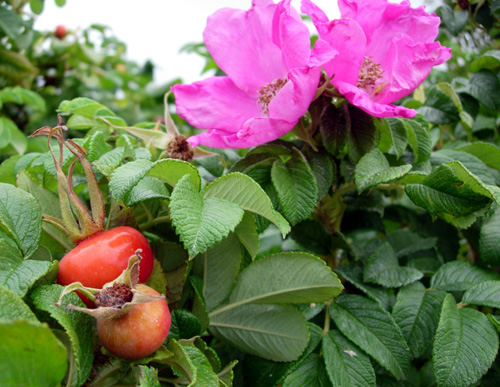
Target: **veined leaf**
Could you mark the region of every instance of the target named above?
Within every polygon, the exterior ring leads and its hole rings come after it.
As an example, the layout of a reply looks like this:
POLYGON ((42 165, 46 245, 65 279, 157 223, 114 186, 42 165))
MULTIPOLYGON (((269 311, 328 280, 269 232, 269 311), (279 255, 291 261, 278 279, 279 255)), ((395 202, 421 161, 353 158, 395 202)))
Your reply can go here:
POLYGON ((242 304, 253 303, 267 304, 276 303, 300 303, 325 302, 337 296, 343 288, 337 277, 321 259, 305 253, 290 252, 273 255, 257 260, 247 267, 240 275, 230 297, 230 304, 223 307, 213 312, 212 316, 218 313, 223 309, 230 309, 242 304))
POLYGON ((211 315, 209 330, 212 334, 220 339, 228 342, 235 347, 243 351, 268 359, 276 361, 294 361, 299 357, 307 346, 309 333, 306 321, 300 312, 294 308, 282 305, 243 305, 211 315))
POLYGON ((273 184, 276 189, 281 209, 288 221, 294 225, 307 218, 313 210, 317 202, 317 197, 318 191, 316 181, 308 164, 300 152, 295 152, 297 153, 285 162, 279 159, 274 162, 271 171, 271 177, 273 184))
POLYGON ((411 170, 412 166, 410 165, 406 165, 395 167, 391 167, 385 157, 380 150, 374 149, 361 158, 356 167, 354 179, 359 193, 383 183, 387 183, 402 177, 411 170))
POLYGON ((65 296, 60 307, 55 305, 63 289, 61 285, 52 285, 50 286, 42 286, 35 289, 31 295, 34 304, 38 309, 48 313, 62 326, 69 338, 72 352, 71 361, 73 363, 71 368, 72 374, 68 376, 72 386, 81 386, 89 377, 93 367, 92 317, 84 313, 75 312, 66 308, 68 304, 77 305, 83 307, 83 303, 74 292, 65 296))
POLYGON ((38 321, 35 315, 28 306, 17 294, 5 287, 0 286, 0 320, 23 320, 38 321))
POLYGON ((348 340, 338 331, 334 329, 329 331, 328 335, 323 336, 322 348, 325 360, 326 370, 331 381, 334 387, 355 387, 376 386, 375 377, 375 373, 368 357, 354 344, 348 340))
POLYGON ((433 289, 426 290, 424 286, 418 281, 399 290, 393 310, 392 315, 397 324, 399 325, 408 344, 413 358, 420 356, 430 347, 433 341, 435 331, 437 327, 442 304, 446 293, 442 291, 433 289))
POLYGON ((387 287, 398 287, 406 285, 423 277, 423 273, 414 268, 408 267, 400 266, 398 260, 392 247, 388 242, 384 242, 368 257, 363 274, 364 281, 378 284, 387 287))
POLYGON ((490 50, 474 59, 470 66, 471 71, 475 73, 483 69, 488 69, 493 70, 497 69, 500 65, 500 50, 490 50))
POLYGON ((0 183, 0 230, 5 231, 10 238, 15 241, 24 259, 28 258, 37 250, 42 231, 42 220, 40 206, 34 197, 28 193, 9 184, 0 183))
POLYGON ((306 385, 310 387, 329 387, 330 383, 328 379, 328 375, 326 373, 324 364, 319 355, 315 353, 312 353, 304 359, 297 368, 286 377, 282 385, 284 387, 301 387, 306 385))
POLYGON ((447 291, 464 291, 481 282, 495 280, 500 280, 500 275, 497 273, 490 270, 485 270, 468 261, 454 261, 442 265, 438 271, 432 276, 430 284, 431 288, 435 288, 447 291))
POLYGON ((193 345, 184 345, 184 350, 191 360, 192 364, 196 367, 197 374, 196 381, 196 385, 210 387, 220 387, 218 378, 215 372, 214 372, 210 363, 202 351, 193 345))
POLYGON ((243 209, 262 216, 276 225, 284 236, 290 231, 290 226, 280 213, 274 210, 272 203, 268 196, 256 182, 248 176, 238 173, 232 173, 217 179, 206 187, 203 193, 203 198, 219 198, 224 199, 239 205, 243 209))
POLYGON ((484 264, 495 266, 500 265, 500 237, 499 233, 500 227, 500 207, 496 206, 493 212, 487 216, 482 225, 479 238, 479 245, 480 261, 484 264))
POLYGON ((411 147, 415 156, 414 163, 421 163, 427 161, 431 153, 432 147, 430 135, 427 129, 421 124, 415 120, 404 120, 404 123, 408 131, 408 140, 411 147))
POLYGON ((245 211, 243 218, 239 225, 238 225, 234 231, 239 241, 245 248, 252 260, 255 258, 258 253, 260 242, 256 224, 255 218, 251 212, 245 211))
POLYGON ((178 183, 172 192, 170 206, 172 221, 191 258, 203 252, 220 241, 236 228, 245 213, 238 205, 227 200, 214 197, 203 198, 194 184, 190 175, 185 175, 178 183))
POLYGON ((493 308, 500 308, 500 280, 496 281, 487 281, 479 283, 473 286, 467 290, 464 294, 462 299, 462 303, 492 307, 493 308))
POLYGON ((405 124, 405 120, 398 117, 391 117, 386 119, 391 136, 394 151, 398 159, 402 156, 408 144, 409 140, 409 135, 407 126, 405 124))
POLYGON ((407 229, 401 229, 387 235, 386 239, 393 248, 396 255, 399 258, 412 254, 419 251, 430 249, 436 246, 437 240, 438 239, 434 237, 430 238, 423 238, 414 232, 407 229))
POLYGON ((169 193, 166 187, 164 182, 156 178, 148 176, 144 176, 129 192, 125 198, 125 202, 129 207, 146 200, 155 199, 169 199, 169 193))
POLYGON ((444 300, 438 326, 436 331, 433 349, 433 368, 439 386, 464 387, 471 385, 487 372, 497 354, 499 345, 498 333, 483 313, 469 308, 458 308, 452 295, 448 294, 444 300))
POLYGON ((65 347, 56 337, 47 324, 42 324, 37 321, 19 320, 11 322, 0 319, 0 385, 7 386, 53 386, 60 385, 65 375, 67 367, 67 356, 65 347))
POLYGON ((455 161, 442 165, 436 169, 419 184, 408 184, 406 187, 406 192, 412 201, 416 204, 426 209, 431 215, 440 217, 446 221, 459 228, 467 228, 481 215, 487 210, 492 199, 496 199, 494 191, 483 183, 475 176, 468 171, 460 162, 455 161))
POLYGON ((388 312, 381 307, 378 303, 362 296, 356 295, 344 295, 337 298, 330 308, 330 314, 339 330, 350 340, 356 344, 398 379, 405 379, 410 366, 410 352, 399 327, 388 312))
POLYGON ((461 146, 457 150, 469 153, 477 157, 487 165, 496 169, 500 169, 500 148, 495 145, 490 143, 480 142, 476 142, 461 146))

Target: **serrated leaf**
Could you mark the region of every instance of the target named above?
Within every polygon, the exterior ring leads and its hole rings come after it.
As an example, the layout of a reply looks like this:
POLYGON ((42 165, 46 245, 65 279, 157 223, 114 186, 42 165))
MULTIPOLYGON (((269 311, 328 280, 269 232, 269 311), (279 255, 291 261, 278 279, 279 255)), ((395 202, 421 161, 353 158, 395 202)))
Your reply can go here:
POLYGON ((495 280, 500 280, 500 275, 496 272, 483 269, 468 261, 454 261, 442 265, 438 271, 432 276, 430 284, 431 288, 435 288, 447 291, 463 291, 467 290, 476 284, 481 282, 495 280))
POLYGON ((311 156, 309 163, 310 168, 316 180, 318 194, 317 197, 317 201, 323 198, 328 192, 332 186, 335 177, 336 171, 336 166, 331 157, 327 153, 323 152, 314 152, 311 156))
POLYGON ((58 111, 66 113, 77 114, 81 115, 85 117, 93 119, 95 114, 98 110, 103 108, 107 109, 105 106, 89 98, 80 97, 74 99, 70 101, 64 101, 60 105, 58 111))
POLYGON ((178 183, 172 192, 170 206, 171 216, 173 225, 176 227, 176 231, 189 253, 191 258, 213 246, 233 231, 242 219, 244 212, 239 205, 226 200, 213 197, 203 198, 195 186, 192 182, 191 176, 185 175, 178 183))
MULTIPOLYGON (((230 304, 221 309, 227 309, 234 308, 239 305, 250 303, 296 303, 294 304, 317 302, 325 302, 337 296, 343 288, 336 275, 330 269, 323 260, 309 254, 296 252, 285 252, 259 259, 248 266, 240 275, 230 297, 230 304)), ((213 314, 219 313, 220 309, 213 312, 213 314)))
POLYGON ((328 152, 329 152, 333 155, 337 155, 341 154, 345 146, 350 129, 351 123, 350 115, 347 104, 343 104, 338 108, 333 104, 328 104, 321 114, 319 125, 319 129, 323 143, 328 152))
POLYGON ((363 274, 364 281, 392 288, 403 286, 413 282, 423 277, 423 273, 414 268, 401 266, 392 247, 388 242, 384 242, 368 257, 363 274))
POLYGON ((256 224, 255 218, 251 212, 247 211, 246 210, 242 220, 236 228, 234 232, 237 237, 239 241, 245 248, 253 261, 258 253, 260 242, 256 224))
POLYGON ((290 226, 286 220, 278 212, 274 210, 272 203, 268 196, 256 182, 248 176, 238 173, 232 173, 217 179, 208 186, 203 193, 203 198, 209 198, 211 197, 224 199, 237 204, 245 210, 262 216, 270 221, 279 228, 284 237, 290 230, 290 226))
POLYGON ((374 123, 374 118, 356 106, 348 104, 348 108, 350 116, 350 123, 348 141, 349 154, 352 159, 357 160, 365 154, 371 151, 377 144, 379 136, 374 123))
POLYGON ((213 370, 208 360, 205 356, 197 347, 189 345, 184 345, 184 349, 190 358, 192 363, 196 369, 196 385, 210 387, 220 387, 219 380, 217 376, 213 370))
POLYGON ((198 336, 202 333, 201 330, 201 325, 199 319, 195 315, 190 312, 185 310, 178 309, 172 311, 171 316, 171 328, 169 334, 169 338, 173 338, 177 340, 182 339, 189 339, 193 337, 198 336))
POLYGON ((316 181, 309 166, 301 154, 297 154, 289 159, 285 162, 279 159, 274 162, 271 171, 271 176, 272 182, 277 192, 281 210, 289 222, 294 225, 305 219, 310 215, 316 204, 318 191, 316 181))
POLYGON ((391 136, 394 151, 398 159, 402 156, 408 144, 409 140, 409 135, 407 126, 405 124, 405 120, 395 117, 390 117, 386 119, 391 136))
POLYGON ((466 145, 460 146, 457 150, 469 153, 475 156, 488 166, 493 168, 500 169, 500 148, 495 145, 490 143, 480 142, 476 142, 466 145))
POLYGON ((124 200, 127 206, 132 206, 141 202, 152 199, 169 199, 169 193, 166 187, 164 182, 156 178, 148 176, 143 177, 126 195, 124 200))
POLYGON ((165 362, 173 366, 185 376, 192 386, 196 386, 197 380, 197 369, 193 362, 186 351, 185 347, 178 342, 178 341, 174 339, 170 339, 167 344, 167 349, 173 353, 173 356, 165 360, 165 362))
POLYGON ((216 314, 211 316, 209 331, 216 337, 229 343, 240 350, 268 359, 276 361, 294 361, 299 357, 306 347, 309 333, 306 321, 300 312, 292 307, 280 305, 248 305, 239 306, 216 314))
POLYGON ((161 387, 161 385, 159 381, 158 380, 158 371, 157 369, 153 367, 149 367, 145 365, 139 365, 140 373, 139 383, 139 387, 161 387))
POLYGON ((489 109, 495 109, 498 105, 497 101, 500 99, 500 83, 496 75, 490 70, 484 69, 472 75, 467 85, 461 89, 459 89, 460 92, 464 92, 469 94, 478 100, 478 101, 489 109))
POLYGON ((475 73, 483 69, 494 70, 500 66, 500 50, 490 50, 475 58, 470 65, 470 70, 475 73))
POLYGON ((47 276, 49 281, 53 281, 56 275, 58 266, 58 262, 31 260, 23 260, 23 259, 14 241, 0 231, 0 285, 9 289, 22 298, 32 286, 40 279, 47 276))
POLYGON ((329 310, 331 316, 339 330, 350 340, 356 344, 398 379, 405 379, 410 366, 410 352, 400 329, 388 312, 381 307, 378 303, 358 295, 343 295, 335 300, 329 310))
POLYGON ((322 347, 327 372, 330 380, 334 387, 355 387, 376 386, 375 377, 375 373, 368 357, 354 344, 348 340, 338 331, 334 329, 329 331, 328 335, 323 336, 322 347))
POLYGON ((446 293, 442 291, 434 289, 427 290, 419 281, 400 289, 398 293, 392 313, 394 319, 401 329, 412 354, 413 358, 423 355, 427 349, 431 347, 434 337, 435 331, 437 327, 442 304, 446 293))
POLYGON ((499 233, 500 227, 500 207, 496 206, 492 214, 485 219, 480 230, 479 241, 479 246, 480 260, 483 264, 495 266, 500 265, 500 237, 499 233))
POLYGON ((112 173, 121 163, 125 154, 125 147, 117 147, 112 150, 104 154, 97 160, 93 162, 93 166, 101 173, 107 177, 110 177, 112 173))
POLYGON ((357 288, 364 292, 369 298, 379 303, 384 309, 388 310, 391 303, 390 297, 388 293, 389 290, 379 286, 375 285, 365 284, 363 281, 363 268, 359 266, 352 264, 347 265, 342 265, 336 268, 336 272, 343 277, 353 285, 357 288))
POLYGON ((0 385, 7 386, 59 386, 65 375, 67 367, 66 350, 64 346, 56 337, 48 326, 35 321, 19 320, 11 322, 0 320, 0 385))
POLYGON ((450 124, 459 121, 459 113, 452 99, 447 95, 435 84, 429 91, 426 97, 426 99, 422 107, 418 108, 417 111, 429 122, 435 124, 450 124))
POLYGON ((31 310, 18 295, 4 286, 0 286, 0 320, 23 320, 38 321, 35 315, 31 310))
POLYGON ((415 156, 414 163, 421 163, 427 161, 431 154, 432 147, 430 135, 427 129, 421 124, 415 120, 404 120, 404 123, 408 131, 408 141, 412 149, 415 156))
POLYGON ((164 181, 174 187, 180 179, 186 175, 191 176, 192 182, 198 191, 199 190, 201 179, 195 167, 188 163, 183 161, 172 159, 162 159, 153 163, 148 160, 139 159, 123 165, 115 170, 112 174, 109 185, 111 193, 114 199, 118 201, 123 199, 143 177, 148 176, 157 178, 164 181))
POLYGON ((434 237, 430 238, 422 238, 417 234, 407 229, 401 229, 387 235, 386 241, 393 247, 396 257, 400 258, 414 253, 420 251, 430 249, 436 246, 438 238, 434 237))
POLYGON ((498 281, 487 281, 479 283, 473 286, 467 290, 464 294, 462 298, 462 303, 465 303, 475 305, 487 306, 493 308, 500 308, 500 280, 498 281))
POLYGON ((232 232, 228 237, 196 258, 195 267, 195 273, 204 278, 203 294, 206 304, 207 311, 210 311, 224 301, 229 294, 239 273, 241 262, 243 258, 242 250, 237 236, 232 232), (197 266, 201 269, 199 275, 197 270, 197 266))
POLYGON ((324 363, 318 354, 312 353, 302 361, 298 367, 286 377, 283 383, 283 387, 301 387, 306 385, 312 387, 328 387, 331 385, 328 379, 328 376, 325 370, 324 363))
POLYGON ((496 356, 499 345, 498 334, 485 315, 475 310, 467 308, 458 308, 452 295, 448 294, 445 299, 442 308, 438 326, 436 331, 433 349, 433 366, 438 386, 465 387, 475 382, 486 373, 496 356))
POLYGON ((40 206, 34 197, 28 193, 9 184, 0 183, 0 230, 4 230, 8 236, 14 240, 22 254, 23 258, 28 258, 37 250, 42 230, 42 220, 40 206))
POLYGON ((440 217, 446 221, 459 228, 467 228, 481 215, 486 211, 491 200, 495 198, 494 193, 490 188, 486 186, 475 176, 470 173, 460 162, 455 161, 442 165, 436 169, 419 184, 410 184, 406 185, 406 192, 412 201, 416 204, 426 209, 431 215, 440 217))
POLYGON ((376 187, 378 184, 387 183, 400 178, 410 171, 413 167, 410 165, 406 165, 395 167, 391 167, 385 157, 380 150, 375 149, 361 158, 356 167, 354 179, 359 193, 360 193, 370 188, 376 187))
POLYGON ((72 365, 71 370, 73 374, 68 377, 72 386, 80 386, 88 379, 92 370, 93 362, 93 349, 92 318, 87 314, 68 309, 66 305, 71 304, 83 307, 85 306, 76 293, 71 293, 65 296, 60 307, 55 305, 59 298, 64 286, 56 285, 38 287, 32 292, 31 297, 33 303, 37 309, 47 312, 53 318, 61 325, 68 336, 71 344, 72 354, 71 359, 72 365))

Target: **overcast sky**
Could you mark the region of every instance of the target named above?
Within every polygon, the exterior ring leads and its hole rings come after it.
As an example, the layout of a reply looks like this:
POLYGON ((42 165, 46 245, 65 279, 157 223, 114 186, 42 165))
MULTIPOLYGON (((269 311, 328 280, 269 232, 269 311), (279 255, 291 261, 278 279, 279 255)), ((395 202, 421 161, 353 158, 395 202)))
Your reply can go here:
MULTIPOLYGON (((156 65, 156 82, 168 81, 180 77, 187 83, 206 78, 200 74, 204 64, 204 60, 194 54, 179 53, 180 48, 189 42, 202 42, 202 33, 208 16, 220 8, 226 7, 248 9, 252 0, 89 0, 67 0, 66 6, 58 8, 53 0, 45 0, 45 9, 41 15, 37 17, 35 28, 43 30, 54 30, 58 24, 64 24, 68 29, 85 28, 94 23, 110 26, 116 36, 127 44, 127 58, 141 63, 150 58, 156 65)), ((338 15, 337 1, 333 0, 314 0, 316 4, 323 9, 331 19, 338 15)), ((424 4, 427 0, 410 0, 413 6, 424 4)), ((292 0, 292 4, 299 10, 300 0, 292 0)))

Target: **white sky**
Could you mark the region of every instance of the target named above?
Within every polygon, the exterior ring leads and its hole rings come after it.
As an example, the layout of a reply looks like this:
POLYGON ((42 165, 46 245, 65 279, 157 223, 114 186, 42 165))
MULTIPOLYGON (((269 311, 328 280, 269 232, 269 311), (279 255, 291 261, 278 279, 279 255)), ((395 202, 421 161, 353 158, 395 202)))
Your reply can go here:
MULTIPOLYGON (((148 59, 152 60, 156 67, 155 77, 157 82, 165 82, 181 76, 185 84, 208 77, 200 74, 205 61, 196 54, 179 53, 180 48, 187 43, 202 41, 202 32, 205 26, 207 17, 219 9, 225 7, 248 9, 252 0, 89 0, 67 0, 66 5, 61 8, 57 7, 54 1, 46 0, 44 12, 36 19, 35 28, 42 30, 54 30, 57 25, 62 24, 70 30, 87 27, 92 24, 103 24, 111 27, 115 35, 127 44, 127 58, 142 64, 148 59)), ((337 0, 316 0, 314 1, 331 19, 338 15, 337 0)), ((413 7, 423 4, 426 0, 411 0, 413 7)), ((300 0, 292 0, 292 4, 300 10, 300 0)))

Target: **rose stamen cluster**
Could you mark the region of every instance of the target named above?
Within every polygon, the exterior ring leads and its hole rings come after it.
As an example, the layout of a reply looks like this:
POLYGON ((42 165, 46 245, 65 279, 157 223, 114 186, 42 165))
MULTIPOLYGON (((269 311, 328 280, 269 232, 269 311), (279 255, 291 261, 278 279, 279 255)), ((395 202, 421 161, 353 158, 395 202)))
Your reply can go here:
POLYGON ((261 108, 264 115, 269 117, 269 105, 279 92, 286 84, 289 80, 279 78, 274 81, 259 89, 259 96, 258 103, 261 108))
POLYGON ((375 88, 376 84, 383 76, 384 72, 385 71, 381 69, 380 64, 375 62, 369 55, 363 58, 363 63, 359 73, 359 77, 357 83, 357 87, 365 90, 371 93, 375 88))

